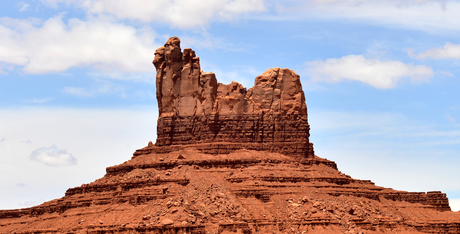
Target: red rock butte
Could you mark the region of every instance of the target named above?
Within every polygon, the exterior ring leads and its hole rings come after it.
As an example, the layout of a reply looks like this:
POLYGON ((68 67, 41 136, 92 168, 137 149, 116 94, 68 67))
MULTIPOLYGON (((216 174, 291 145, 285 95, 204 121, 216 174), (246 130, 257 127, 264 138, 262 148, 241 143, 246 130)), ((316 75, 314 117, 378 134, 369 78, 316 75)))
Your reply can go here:
POLYGON ((153 152, 163 152, 175 150, 181 147, 193 145, 201 151, 206 153, 219 154, 229 153, 239 149, 243 149, 276 152, 302 158, 314 158, 313 147, 309 140, 309 126, 307 118, 307 109, 299 75, 292 70, 276 68, 267 70, 261 75, 256 77, 254 86, 248 90, 236 82, 226 85, 218 82, 214 73, 201 72, 199 59, 190 47, 181 52, 179 37, 171 37, 164 46, 156 50, 153 62, 157 71, 156 79, 158 107, 159 111, 157 139, 153 152))
POLYGON ((134 152, 133 157, 122 164, 108 167, 105 176, 91 183, 68 189, 63 197, 29 208, 0 211, 0 233, 76 233, 107 234, 120 233, 351 233, 460 233, 460 215, 451 211, 446 194, 438 191, 426 192, 405 192, 377 186, 372 181, 354 179, 338 170, 334 162, 315 155, 309 139, 309 126, 305 98, 299 77, 293 70, 276 68, 268 70, 256 78, 254 86, 248 90, 235 81, 228 85, 218 83, 214 74, 201 71, 198 57, 192 49, 181 50, 179 38, 173 37, 166 42, 165 46, 156 50, 153 62, 157 71, 156 81, 159 114, 156 144, 150 142, 147 146, 134 152))

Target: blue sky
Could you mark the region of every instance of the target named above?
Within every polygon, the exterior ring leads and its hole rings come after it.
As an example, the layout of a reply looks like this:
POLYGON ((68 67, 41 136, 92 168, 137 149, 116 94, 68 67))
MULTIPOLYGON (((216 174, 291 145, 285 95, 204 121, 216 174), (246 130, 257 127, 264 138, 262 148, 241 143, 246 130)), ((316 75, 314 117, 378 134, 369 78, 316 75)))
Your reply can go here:
POLYGON ((215 73, 221 83, 230 83, 233 79, 248 88, 252 86, 256 76, 273 67, 287 67, 300 74, 307 101, 312 140, 317 155, 337 162, 341 171, 359 179, 370 179, 378 185, 406 191, 425 191, 440 190, 447 193, 454 211, 460 209, 460 129, 460 102, 458 97, 460 69, 460 2, 444 0, 292 0, 285 1, 263 0, 177 0, 173 1, 123 0, 31 0, 27 1, 2 1, 0 20, 0 191, 0 209, 28 207, 63 196, 67 188, 91 182, 105 174, 105 167, 128 161, 134 151, 155 140, 157 111, 155 92, 155 70, 151 63, 155 49, 164 44, 170 36, 180 36, 182 48, 193 48, 200 58, 202 70, 215 73))

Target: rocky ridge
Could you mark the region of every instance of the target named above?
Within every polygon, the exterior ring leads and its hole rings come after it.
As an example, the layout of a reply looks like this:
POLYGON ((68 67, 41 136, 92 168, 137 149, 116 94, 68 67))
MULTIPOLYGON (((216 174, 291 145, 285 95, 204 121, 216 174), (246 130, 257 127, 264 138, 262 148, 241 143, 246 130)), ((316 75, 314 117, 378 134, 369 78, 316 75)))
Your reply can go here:
POLYGON ((191 49, 181 51, 179 38, 171 38, 164 46, 156 51, 153 63, 157 70, 157 95, 159 107, 157 142, 136 151, 131 159, 122 164, 108 167, 105 176, 91 183, 68 189, 64 197, 31 208, 0 211, 0 233, 253 233, 460 233, 460 218, 458 212, 451 212, 446 194, 439 192, 405 192, 377 186, 371 181, 354 179, 340 172, 334 162, 314 155, 312 145, 309 141, 309 129, 304 94, 301 88, 299 76, 289 69, 270 69, 257 78, 254 87, 248 90, 235 82, 228 85, 218 84, 214 73, 205 73, 199 70, 199 60, 191 49))

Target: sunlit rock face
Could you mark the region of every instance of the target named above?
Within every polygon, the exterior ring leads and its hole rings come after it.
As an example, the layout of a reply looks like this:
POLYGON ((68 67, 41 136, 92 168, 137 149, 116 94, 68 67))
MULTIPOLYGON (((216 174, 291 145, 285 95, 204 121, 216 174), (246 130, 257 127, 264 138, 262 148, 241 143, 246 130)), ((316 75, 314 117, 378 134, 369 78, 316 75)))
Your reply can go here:
POLYGON ((250 149, 277 152, 297 157, 314 157, 313 147, 309 140, 309 128, 306 103, 299 76, 294 71, 284 68, 272 68, 255 78, 254 86, 248 90, 240 84, 234 81, 227 85, 218 83, 215 74, 201 71, 199 59, 193 50, 188 48, 181 52, 179 37, 171 37, 164 46, 156 50, 153 62, 157 71, 156 79, 159 114, 156 146, 160 147, 165 146, 199 144, 201 151, 214 154, 228 153, 238 149, 250 149))
POLYGON ((354 233, 415 233, 460 233, 460 213, 451 212, 446 194, 438 191, 426 192, 406 192, 378 186, 368 180, 355 179, 339 171, 335 162, 314 155, 309 139, 309 129, 304 94, 301 87, 299 76, 289 69, 269 69, 255 79, 254 87, 248 90, 236 82, 226 85, 218 83, 213 73, 205 73, 200 70, 199 60, 192 49, 180 50, 180 39, 174 37, 156 51, 153 63, 157 69, 157 93, 159 109, 157 142, 136 151, 131 159, 121 164, 107 167, 105 176, 87 184, 68 189, 63 197, 29 208, 13 210, 0 210, 0 233, 43 234, 86 233, 90 234, 191 233, 197 234, 212 233, 224 234, 253 233, 326 233, 331 234, 354 233))

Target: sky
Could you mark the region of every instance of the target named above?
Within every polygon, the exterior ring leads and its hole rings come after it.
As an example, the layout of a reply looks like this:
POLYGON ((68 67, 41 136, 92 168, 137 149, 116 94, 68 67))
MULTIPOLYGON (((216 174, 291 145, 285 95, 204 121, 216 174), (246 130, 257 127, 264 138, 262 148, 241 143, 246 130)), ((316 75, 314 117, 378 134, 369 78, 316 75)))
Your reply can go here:
POLYGON ((33 206, 63 196, 68 188, 91 182, 105 174, 105 168, 129 160, 133 152, 156 140, 156 121, 158 114, 153 59, 155 50, 173 36, 180 36, 182 48, 192 48, 200 58, 202 71, 215 73, 219 82, 227 84, 235 80, 248 88, 252 87, 255 77, 272 67, 290 68, 300 75, 306 98, 311 129, 310 141, 314 143, 316 155, 335 161, 342 172, 358 179, 369 179, 379 186, 414 192, 441 191, 446 193, 453 210, 460 210, 460 100, 458 92, 460 88, 460 1, 438 0, 157 0, 34 0, 14 1, 0 0, 0 139, 0 209, 15 209, 33 206))

